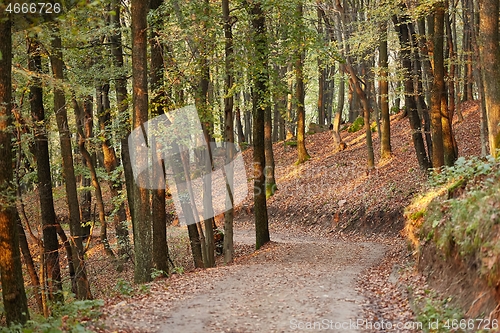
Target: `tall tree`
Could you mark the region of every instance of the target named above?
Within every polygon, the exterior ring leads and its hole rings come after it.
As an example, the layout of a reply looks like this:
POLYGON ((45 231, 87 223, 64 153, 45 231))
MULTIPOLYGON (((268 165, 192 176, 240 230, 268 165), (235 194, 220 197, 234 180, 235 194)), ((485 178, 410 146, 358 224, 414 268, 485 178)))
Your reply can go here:
MULTIPOLYGON (((115 83, 115 90, 118 113, 124 115, 123 125, 125 128, 119 137, 121 142, 121 158, 123 166, 125 178, 128 205, 131 217, 133 214, 133 186, 134 188, 133 172, 130 160, 130 156, 127 137, 130 132, 128 105, 127 79, 124 70, 124 61, 122 40, 121 33, 121 13, 122 7, 121 0, 111 0, 110 22, 112 29, 110 36, 111 50, 113 58, 113 65, 116 70, 115 83)), ((128 248, 129 241, 127 229, 127 234, 123 240, 128 248)))
POLYGON ((388 62, 388 53, 387 30, 387 24, 382 24, 382 38, 379 45, 379 67, 380 71, 379 75, 380 77, 379 81, 380 97, 381 121, 381 130, 380 134, 381 148, 381 159, 387 158, 391 157, 390 123, 389 101, 388 62))
POLYGON ((304 44, 305 42, 302 30, 304 26, 303 21, 304 17, 303 10, 303 4, 301 0, 297 6, 298 30, 298 41, 297 45, 298 49, 297 56, 295 62, 296 86, 297 112, 297 143, 298 159, 296 163, 299 164, 306 161, 310 158, 305 145, 305 98, 304 71, 305 49, 304 44))
MULTIPOLYGON (((234 149, 231 143, 234 143, 233 118, 233 109, 234 99, 233 95, 230 91, 234 85, 233 72, 233 60, 234 52, 233 48, 232 19, 230 15, 230 11, 229 0, 222 0, 222 9, 224 24, 225 50, 225 72, 226 72, 224 88, 224 103, 225 125, 225 139, 228 143, 226 151, 226 163, 230 163, 233 159, 234 155, 234 149)), ((233 180, 231 171, 226 177, 228 192, 226 200, 226 208, 229 208, 224 215, 224 239, 223 250, 225 263, 229 263, 233 261, 234 254, 233 233, 233 221, 234 217, 233 200, 233 195, 230 190, 233 180)))
MULTIPOLYGON (((133 128, 142 127, 148 120, 147 44, 147 14, 149 7, 147 1, 135 0, 131 0, 132 36, 132 64, 133 86, 133 128)), ((134 185, 133 204, 133 214, 132 218, 134 238, 135 259, 134 280, 137 283, 143 283, 151 281, 152 257, 152 232, 149 190, 147 185, 149 174, 146 169, 139 177, 138 181, 134 185)), ((147 159, 147 154, 139 154, 140 158, 147 159)), ((147 164, 149 161, 141 161, 139 162, 147 164)))
MULTIPOLYGON (((49 156, 49 145, 43 100, 43 92, 40 79, 35 77, 30 88, 30 104, 33 123, 33 127, 35 144, 34 151, 37 166, 38 192, 40 205, 43 239, 44 263, 47 274, 47 287, 49 299, 56 301, 63 301, 60 265, 59 260, 59 246, 56 229, 56 217, 53 198, 50 161, 49 156)), ((28 69, 34 73, 42 74, 41 46, 35 37, 28 39, 28 59, 29 57, 28 69)))
POLYGON ((70 218, 70 232, 73 238, 72 245, 72 251, 76 275, 75 276, 77 291, 76 297, 79 299, 91 299, 92 297, 90 288, 86 272, 83 249, 82 231, 79 205, 73 161, 73 157, 70 132, 67 114, 65 94, 62 85, 64 80, 62 46, 59 28, 57 24, 54 24, 51 38, 52 53, 50 55, 50 59, 53 75, 57 82, 54 88, 54 107, 59 134, 63 168, 65 177, 65 186, 70 218))
POLYGON ((0 120, 0 166, 0 191, 1 195, 0 206, 0 271, 4 309, 7 323, 25 323, 29 316, 27 301, 24 285, 20 256, 16 217, 15 194, 13 190, 13 169, 12 164, 13 158, 11 125, 12 121, 12 106, 11 102, 12 94, 12 41, 11 20, 5 11, 7 3, 12 3, 8 1, 0 4, 0 12, 5 13, 0 20, 0 74, 0 120))
POLYGON ((444 82, 444 56, 443 52, 444 42, 444 12, 445 10, 443 1, 435 4, 434 23, 434 49, 433 53, 434 67, 434 80, 431 99, 431 117, 432 147, 432 165, 436 170, 444 165, 444 150, 441 108, 442 98, 445 89, 444 82))
POLYGON ((264 172, 265 160, 264 133, 264 125, 265 109, 268 102, 268 83, 269 79, 268 68, 268 55, 269 51, 267 37, 267 32, 264 12, 263 11, 261 1, 253 1, 250 5, 251 22, 253 30, 252 35, 252 40, 255 50, 255 60, 253 78, 253 146, 254 199, 254 211, 256 235, 256 249, 270 241, 265 185, 265 176, 264 172))
POLYGON ((498 79, 500 76, 500 69, 499 22, 499 2, 496 0, 480 0, 480 47, 481 59, 483 64, 489 64, 482 67, 483 81, 484 79, 485 100, 488 124, 488 134, 490 150, 490 154, 495 157, 499 155, 498 149, 500 149, 500 83, 498 79))
POLYGON ((417 111, 417 104, 415 96, 415 87, 413 74, 413 64, 411 58, 412 41, 410 36, 414 34, 413 24, 409 21, 409 17, 403 15, 400 17, 393 16, 394 25, 401 45, 401 59, 403 69, 407 72, 404 79, 405 99, 405 103, 412 132, 412 138, 419 165, 422 170, 427 170, 430 166, 429 160, 426 152, 421 129, 422 124, 421 119, 417 111))
POLYGON ((363 108, 363 112, 364 126, 366 138, 367 152, 367 166, 368 170, 373 169, 375 165, 374 158, 373 146, 371 133, 370 118, 371 109, 369 103, 368 97, 366 95, 365 91, 361 88, 360 81, 351 65, 348 63, 344 65, 346 69, 350 75, 350 82, 360 99, 361 104, 363 108))
MULTIPOLYGON (((162 159, 159 157, 153 167, 153 175, 152 179, 158 183, 152 193, 152 210, 153 232, 153 260, 156 269, 168 275, 168 257, 167 234, 166 221, 167 223, 166 206, 166 197, 165 167, 162 159)), ((163 44, 160 40, 159 35, 159 29, 163 21, 160 17, 152 29, 150 42, 151 56, 150 60, 151 64, 150 73, 151 90, 153 95, 152 100, 154 117, 164 113, 165 95, 163 77, 164 77, 163 52, 163 44)), ((159 9, 164 0, 150 0, 150 6, 151 12, 159 9)), ((152 149, 157 149, 156 144, 152 149)))

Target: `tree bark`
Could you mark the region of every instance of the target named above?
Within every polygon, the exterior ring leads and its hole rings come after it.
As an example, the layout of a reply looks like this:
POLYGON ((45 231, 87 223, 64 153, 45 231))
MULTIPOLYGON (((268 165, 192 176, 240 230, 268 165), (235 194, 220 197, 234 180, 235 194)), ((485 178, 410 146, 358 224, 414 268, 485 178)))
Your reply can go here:
MULTIPOLYGON (((225 50, 225 74, 224 92, 225 136, 225 140, 229 143, 226 148, 226 164, 230 163, 234 157, 234 149, 232 145, 234 143, 233 118, 233 110, 234 98, 230 91, 234 85, 233 72, 233 58, 234 52, 233 48, 232 19, 230 15, 230 11, 229 0, 222 0, 222 10, 224 22, 225 50)), ((232 262, 234 258, 233 223, 234 218, 233 195, 229 190, 226 199, 226 211, 224 215, 224 242, 223 247, 224 261, 226 264, 232 262)), ((227 189, 232 188, 233 178, 232 172, 226 175, 227 189)), ((239 109, 238 114, 239 117, 239 109)))
POLYGON ((100 184, 91 154, 90 154, 85 145, 86 141, 86 135, 84 132, 84 122, 86 121, 85 116, 82 112, 75 97, 73 95, 72 102, 77 122, 78 144, 80 152, 85 162, 85 164, 89 169, 91 176, 91 181, 95 191, 96 201, 98 209, 99 221, 101 225, 100 238, 107 255, 114 258, 114 254, 110 246, 107 236, 107 224, 104 203, 100 184))
MULTIPOLYGON (((63 302, 61 275, 58 249, 59 245, 55 226, 56 222, 56 217, 53 198, 49 153, 49 146, 43 102, 43 92, 40 79, 35 77, 30 88, 30 103, 35 144, 34 151, 37 166, 38 192, 40 205, 42 228, 44 255, 45 261, 44 263, 48 284, 46 288, 50 300, 63 302)), ((41 46, 35 38, 28 39, 28 69, 34 73, 42 74, 41 46)))
MULTIPOLYGON (((297 112, 297 143, 298 159, 296 164, 300 164, 306 161, 310 158, 305 145, 305 89, 303 67, 304 67, 305 51, 302 45, 303 43, 303 36, 301 31, 298 38, 298 56, 295 62, 296 86, 297 112)), ((303 5, 301 0, 297 6, 297 10, 299 25, 302 26, 303 14, 303 5)))
MULTIPOLYGON (((73 161, 73 156, 71 142, 71 135, 68 124, 66 104, 66 100, 64 92, 58 85, 54 89, 54 106, 59 135, 65 180, 65 186, 68 204, 70 219, 70 231, 72 238, 73 256, 76 274, 75 276, 77 288, 77 293, 76 297, 79 299, 92 299, 89 283, 87 277, 83 253, 82 229, 81 225, 79 205, 73 161)), ((53 28, 51 45, 53 49, 50 59, 54 78, 61 83, 64 80, 62 50, 62 44, 58 26, 54 25, 53 28)))
POLYGON ((390 119, 388 95, 389 91, 388 78, 388 54, 387 31, 387 25, 383 24, 382 29, 383 37, 379 46, 379 60, 380 78, 379 82, 380 96, 381 122, 381 130, 380 134, 381 146, 381 158, 383 159, 391 157, 390 127, 390 119))
POLYGON ((444 93, 444 57, 443 50, 444 28, 444 3, 440 2, 435 5, 434 22, 434 30, 433 34, 434 40, 433 61, 434 63, 434 79, 431 100, 431 122, 432 144, 432 165, 435 170, 439 170, 444 164, 444 151, 441 106, 441 100, 444 93))
MULTIPOLYGON (((132 60, 133 92, 133 128, 138 128, 148 121, 147 44, 147 21, 148 1, 144 2, 139 0, 131 0, 132 34, 132 60)), ((152 257, 152 226, 150 204, 150 191, 148 190, 149 180, 149 173, 146 169, 138 178, 133 187, 133 213, 132 218, 134 238, 135 261, 134 278, 135 283, 145 283, 151 281, 152 257)), ((147 159, 148 153, 140 154, 140 158, 147 159)), ((148 163, 149 161, 141 159, 140 163, 148 163)))
MULTIPOLYGON (((13 169, 12 162, 13 158, 12 141, 12 111, 11 107, 12 91, 12 36, 10 15, 0 20, 0 52, 1 56, 0 61, 0 104, 0 157, 0 192, 2 196, 0 207, 0 272, 4 310, 7 324, 19 323, 24 324, 29 318, 27 300, 25 291, 20 256, 16 217, 15 195, 12 184, 13 180, 13 169)), ((5 3, 0 4, 0 10, 5 13, 5 3)))
MULTIPOLYGON (((168 275, 169 271, 168 266, 168 256, 167 233, 166 223, 167 219, 166 210, 166 185, 165 178, 164 163, 161 158, 161 151, 153 155, 158 157, 156 162, 153 166, 153 179, 157 184, 152 192, 152 209, 153 231, 153 261, 156 269, 168 275)), ((164 114, 164 107, 166 100, 166 95, 164 89, 164 74, 163 53, 164 49, 163 44, 159 38, 159 26, 154 26, 151 32, 150 44, 151 54, 150 83, 151 81, 153 112, 155 116, 164 114)), ((150 0, 150 7, 151 11, 157 10, 163 2, 163 0, 150 0)), ((151 142, 153 149, 158 148, 155 142, 151 142)), ((161 26, 164 20, 160 19, 156 24, 161 26)))
MULTIPOLYGON (((120 137, 121 145, 121 157, 124 173, 126 185, 127 199, 129 211, 129 215, 133 217, 133 186, 134 182, 133 177, 133 172, 131 164, 127 137, 130 132, 128 105, 127 78, 122 72, 124 67, 123 50, 120 28, 121 24, 120 25, 121 0, 112 0, 110 16, 110 23, 113 29, 113 30, 110 36, 111 47, 111 51, 113 58, 113 64, 117 69, 118 73, 115 80, 115 90, 118 113, 126 115, 122 125, 125 129, 120 137)), ((127 243, 128 245, 128 229, 127 231, 127 243)))
POLYGON ((366 136, 367 154, 367 166, 368 170, 372 170, 375 164, 374 161, 374 156, 372 138, 371 134, 370 117, 370 113, 371 109, 369 105, 369 101, 365 93, 361 87, 359 81, 353 68, 350 64, 344 64, 345 67, 350 75, 350 80, 352 85, 360 99, 363 109, 364 123, 364 127, 366 136))
POLYGON ((500 149, 500 83, 498 79, 500 76, 500 58, 499 35, 499 2, 496 0, 480 0, 480 51, 482 63, 487 65, 482 67, 485 95, 485 102, 487 114, 488 126, 488 134, 490 154, 496 158, 499 154, 498 149, 500 149))
POLYGON ((253 81, 253 148, 254 146, 253 159, 254 189, 254 211, 256 235, 256 249, 258 249, 266 243, 270 241, 265 186, 265 180, 264 167, 266 162, 265 157, 264 128, 265 109, 267 104, 266 96, 268 95, 268 51, 267 32, 264 13, 262 9, 260 1, 251 3, 250 7, 251 21, 253 30, 252 37, 252 41, 255 48, 256 57, 254 66, 253 81))
POLYGON ((410 74, 413 72, 410 47, 410 37, 409 32, 411 23, 407 23, 407 17, 398 18, 394 17, 393 18, 400 42, 401 46, 401 51, 402 67, 407 71, 404 82, 405 94, 405 105, 409 118, 410 126, 412 130, 412 137, 419 165, 422 170, 427 170, 430 166, 423 139, 421 129, 421 120, 417 110, 417 106, 414 94, 414 83, 413 76, 410 74))

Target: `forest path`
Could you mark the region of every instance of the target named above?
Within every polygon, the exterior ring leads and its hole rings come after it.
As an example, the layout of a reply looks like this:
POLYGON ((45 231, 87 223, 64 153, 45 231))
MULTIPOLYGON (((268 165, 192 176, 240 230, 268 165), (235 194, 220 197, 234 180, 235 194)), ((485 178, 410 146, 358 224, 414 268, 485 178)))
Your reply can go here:
MULTIPOLYGON (((173 285, 157 282, 158 288, 153 286, 150 296, 142 300, 122 302, 114 306, 107 323, 129 332, 274 332, 309 331, 305 325, 315 322, 342 332, 359 332, 352 324, 360 319, 361 307, 367 300, 355 289, 356 282, 363 270, 379 262, 384 256, 387 246, 380 243, 331 240, 304 235, 272 233, 272 242, 257 252, 230 266, 210 269, 180 276, 173 285)), ((235 243, 255 244, 254 230, 236 229, 235 243)))

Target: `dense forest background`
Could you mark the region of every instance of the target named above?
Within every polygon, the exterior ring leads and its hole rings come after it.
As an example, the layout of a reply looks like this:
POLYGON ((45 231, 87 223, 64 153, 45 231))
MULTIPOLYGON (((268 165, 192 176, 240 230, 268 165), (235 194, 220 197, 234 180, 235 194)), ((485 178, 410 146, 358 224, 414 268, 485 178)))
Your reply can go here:
MULTIPOLYGON (((51 314, 53 304, 69 298, 88 300, 93 298, 86 267, 86 258, 92 250, 94 231, 117 272, 132 261, 136 284, 150 282, 154 277, 170 275, 175 268, 169 258, 166 229, 177 218, 164 177, 167 167, 162 160, 151 167, 151 173, 159 175, 159 190, 148 190, 134 181, 127 136, 149 120, 188 105, 196 105, 206 142, 213 142, 207 163, 219 156, 229 163, 240 152, 224 142, 235 143, 243 150, 252 149, 249 189, 254 194, 250 209, 254 217, 257 249, 270 241, 266 201, 281 189, 276 184, 273 142, 296 149, 296 166, 309 161, 307 134, 330 131, 336 152, 347 148, 340 131, 364 131, 367 175, 373 172, 378 164, 391 159, 390 115, 407 118, 417 164, 415 168, 434 174, 454 165, 460 155, 452 119, 464 120, 461 105, 468 101, 479 100, 481 120, 480 132, 482 155, 497 156, 500 143, 500 94, 499 5, 497 0, 423 1, 198 0, 194 1, 161 0, 141 1, 101 0, 50 2, 50 7, 39 2, 28 3, 0 1, 0 192, 0 274, 6 323, 24 323, 32 313, 51 314), (56 196, 64 197, 64 212, 55 211, 56 196), (24 280, 33 288, 29 309, 24 280), (374 152, 373 133, 378 133, 380 152, 374 152), (35 199, 41 208, 33 214, 26 214, 34 204, 35 199)), ((224 215, 187 226, 194 268, 214 267, 219 252, 225 264, 234 260, 233 229, 234 210, 230 204, 224 215)), ((189 164, 198 157, 180 154, 172 169, 182 177, 190 177, 189 164)), ((209 185, 203 187, 204 199, 212 192, 209 185)), ((184 216, 190 211, 189 206, 182 206, 184 216)))

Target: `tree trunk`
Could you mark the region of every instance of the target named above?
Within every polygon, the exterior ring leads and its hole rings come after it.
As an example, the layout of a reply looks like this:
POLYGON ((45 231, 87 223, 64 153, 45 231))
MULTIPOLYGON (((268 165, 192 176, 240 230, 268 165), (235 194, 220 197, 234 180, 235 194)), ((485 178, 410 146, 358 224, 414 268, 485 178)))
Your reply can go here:
MULTIPOLYGON (((71 135, 68 124, 65 93, 57 85, 54 89, 54 106, 59 134, 63 167, 65 178, 65 185, 70 217, 70 231, 73 238, 73 256, 76 274, 75 276, 77 288, 77 293, 76 297, 79 299, 92 299, 89 283, 87 277, 83 253, 82 231, 75 173, 74 174, 73 156, 71 142, 71 135)), ((50 57, 51 65, 54 78, 59 81, 64 81, 62 51, 62 44, 58 26, 54 25, 51 44, 54 51, 50 57)))
MULTIPOLYGON (((166 223, 167 219, 166 212, 166 186, 164 166, 160 151, 153 154, 157 160, 153 166, 153 181, 157 182, 152 193, 152 210, 153 232, 153 261, 156 269, 168 276, 168 256, 167 233, 166 223)), ((164 21, 160 18, 152 29, 150 42, 151 56, 150 80, 152 93, 153 114, 156 116, 164 114, 164 106, 166 102, 166 97, 164 85, 164 69, 163 58, 164 48, 162 43, 159 38, 159 28, 164 21)), ((151 12, 157 10, 163 2, 163 0, 151 0, 150 5, 151 12)), ((160 147, 154 142, 152 142, 152 148, 156 150, 160 147)))
POLYGON ((103 155, 104 167, 108 175, 111 179, 107 182, 110 190, 111 197, 116 200, 117 207, 114 207, 116 211, 114 217, 114 225, 118 246, 118 256, 117 269, 121 271, 121 261, 126 259, 129 254, 130 248, 129 234, 128 234, 126 210, 124 202, 119 199, 119 193, 122 189, 121 180, 114 175, 119 163, 114 149, 110 142, 109 134, 107 132, 112 123, 111 116, 111 112, 109 100, 109 84, 105 84, 100 88, 101 94, 98 94, 98 98, 104 98, 100 103, 104 107, 98 113, 99 126, 100 130, 100 139, 103 155))
MULTIPOLYGON (((148 93, 147 70, 147 21, 148 1, 144 2, 139 0, 132 0, 131 4, 132 32, 132 65, 133 87, 133 128, 142 127, 148 120, 148 93)), ((133 213, 132 218, 134 238, 135 260, 134 279, 135 283, 145 283, 151 281, 152 257, 152 228, 150 204, 149 177, 149 173, 146 169, 137 179, 134 185, 133 204, 133 213)), ((141 151, 138 154, 140 159, 139 163, 147 165, 149 161, 147 159, 148 153, 141 151)), ((134 149, 145 149, 148 147, 134 147, 134 149)))
POLYGON ((499 2, 496 0, 480 0, 480 51, 482 63, 487 65, 482 68, 485 94, 485 102, 487 114, 488 126, 488 134, 490 150, 490 154, 496 158, 500 153, 496 149, 500 149, 500 83, 498 79, 500 76, 500 63, 499 30, 499 2))
POLYGON ((30 250, 26 235, 19 216, 16 217, 17 222, 20 248, 26 268, 31 281, 31 285, 33 289, 34 296, 37 304, 38 311, 43 312, 43 306, 41 294, 40 289, 40 282, 30 250))
POLYGON ((444 93, 444 55, 443 51, 444 27, 444 2, 440 2, 435 5, 434 22, 434 31, 433 35, 434 39, 433 61, 434 63, 434 80, 431 99, 431 121, 432 143, 432 165, 435 170, 439 170, 444 164, 444 151, 441 106, 441 100, 444 93))
MULTIPOLYGON (((230 11, 229 0, 222 0, 222 10, 224 22, 225 50, 225 77, 224 92, 225 136, 225 140, 229 143, 226 148, 226 164, 230 163, 234 157, 234 149, 231 143, 234 143, 233 118, 233 106, 234 98, 230 91, 233 86, 233 54, 234 56, 232 26, 230 11)), ((234 212, 233 205, 233 194, 229 190, 226 199, 226 212, 224 215, 224 242, 223 246, 224 260, 225 264, 232 262, 234 258, 233 227, 234 212)), ((233 178, 232 172, 226 175, 227 189, 232 188, 233 178)), ((239 118, 239 109, 236 110, 239 118)))
MULTIPOLYGON (((298 56, 295 63, 296 79, 296 88, 297 110, 297 143, 298 159, 296 164, 302 163, 308 160, 310 157, 306 149, 305 142, 305 93, 304 74, 303 72, 304 68, 305 50, 302 45, 304 36, 300 32, 298 42, 299 47, 298 56)), ((302 2, 298 2, 297 9, 298 18, 300 26, 302 26, 303 14, 303 6, 302 2)))
MULTIPOLYGON (((56 217, 53 198, 51 176, 49 153, 49 146, 43 102, 43 92, 40 78, 33 78, 33 83, 30 89, 30 104, 33 124, 33 128, 35 144, 34 151, 37 167, 38 191, 40 205, 45 263, 44 261, 48 284, 47 288, 49 299, 58 302, 63 302, 61 275, 58 250, 59 246, 55 225, 56 221, 56 217)), ((28 56, 29 58, 28 69, 34 73, 42 73, 41 46, 35 38, 28 39, 28 56)))
POLYGON ((390 119, 388 95, 389 91, 388 80, 388 54, 387 31, 387 27, 384 23, 382 27, 383 38, 380 43, 379 48, 379 60, 380 78, 379 82, 380 96, 381 122, 380 140, 381 144, 381 159, 391 158, 390 126, 390 119))
MULTIPOLYGON (((0 101, 0 157, 0 192, 4 197, 0 206, 0 271, 4 309, 6 320, 8 324, 18 323, 23 324, 29 319, 29 315, 26 295, 24 285, 20 255, 16 221, 15 193, 12 192, 13 170, 12 161, 13 157, 12 142, 12 111, 11 107, 12 93, 12 37, 10 16, 4 15, 8 17, 0 19, 0 55, 0 101)), ((0 4, 0 10, 5 13, 5 3, 0 4)))
POLYGON ((72 103, 77 121, 78 143, 80 152, 91 174, 91 181, 95 191, 96 201, 98 209, 99 219, 101 226, 100 237, 106 253, 109 256, 114 258, 114 254, 109 244, 107 236, 107 224, 104 203, 100 184, 91 154, 88 151, 85 146, 86 136, 84 132, 84 124, 87 120, 85 116, 82 112, 75 97, 73 96, 72 103))
POLYGON ((404 17, 398 19, 394 17, 395 25, 401 45, 401 51, 402 67, 407 71, 404 82, 405 92, 405 105, 409 118, 410 126, 412 130, 412 137, 419 165, 422 170, 426 170, 430 167, 429 162, 425 148, 421 130, 421 121, 417 111, 417 106, 414 94, 414 81, 412 75, 412 64, 409 47, 411 46, 409 32, 411 23, 405 23, 408 18, 404 17))
POLYGON ((254 67, 253 80, 253 148, 254 146, 253 159, 254 189, 254 211, 256 235, 256 249, 270 241, 266 196, 264 167, 266 162, 265 158, 264 125, 265 112, 266 104, 270 102, 266 100, 268 89, 269 74, 268 73, 268 50, 267 32, 264 13, 261 6, 260 2, 253 2, 250 6, 251 22, 253 30, 252 39, 256 54, 256 63, 252 66, 254 67))
MULTIPOLYGON (((453 119, 455 111, 455 101, 454 80, 453 75, 455 71, 455 55, 454 46, 451 34, 451 24, 449 16, 449 13, 444 13, 444 23, 446 28, 447 44, 448 46, 447 51, 450 64, 448 73, 446 75, 446 66, 445 69, 445 75, 447 78, 444 87, 444 93, 441 97, 441 116, 443 132, 444 160, 445 165, 449 166, 453 166, 458 156, 458 148, 453 131, 453 119)), ((445 8, 448 8, 448 1, 444 1, 445 8)))
POLYGON ((464 56, 463 62, 464 66, 463 75, 464 88, 463 89, 463 101, 473 100, 473 51, 472 47, 473 17, 473 0, 462 0, 463 20, 463 46, 462 48, 464 56))
POLYGON ((371 109, 369 105, 369 101, 365 93, 362 89, 359 83, 359 80, 356 75, 353 68, 350 64, 345 64, 345 69, 346 68, 350 75, 350 80, 352 85, 360 99, 363 109, 364 121, 364 125, 366 137, 367 153, 367 166, 368 170, 372 170, 375 164, 374 159, 373 145, 372 140, 370 122, 370 113, 371 109))
MULTIPOLYGON (((82 237, 86 238, 90 236, 92 213, 92 197, 90 189, 86 189, 80 192, 80 206, 81 214, 80 214, 82 226, 82 237)), ((85 136, 85 139, 90 139, 93 135, 93 100, 91 96, 86 96, 83 101, 83 117, 85 118, 83 122, 83 132, 85 136)), ((82 187, 89 188, 91 185, 91 179, 86 175, 82 175, 80 183, 82 187)), ((91 168, 83 157, 82 163, 83 167, 91 168)), ((92 163, 95 163, 96 157, 94 152, 92 159, 92 163)), ((77 137, 77 145, 79 139, 77 137)))
POLYGON ((243 129, 241 118, 241 114, 240 107, 238 104, 236 107, 235 113, 236 123, 238 138, 238 143, 241 145, 244 141, 245 143, 245 136, 243 130, 243 129))
MULTIPOLYGON (((126 186, 127 198, 129 211, 129 215, 133 217, 133 190, 134 182, 127 137, 130 132, 128 105, 127 80, 125 74, 120 74, 123 70, 124 65, 122 41, 121 38, 121 22, 120 18, 121 4, 121 0, 112 0, 112 10, 110 13, 110 23, 113 29, 113 30, 110 36, 111 48, 111 52, 113 56, 113 65, 118 69, 117 72, 115 82, 115 89, 118 113, 126 115, 122 124, 126 129, 120 138, 121 144, 121 158, 124 171, 126 186)), ((126 241, 125 245, 128 246, 128 229, 127 232, 126 241)))

